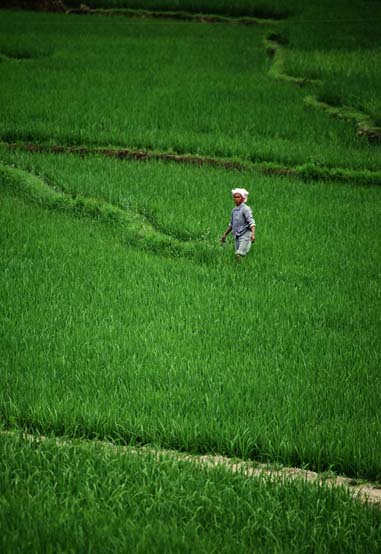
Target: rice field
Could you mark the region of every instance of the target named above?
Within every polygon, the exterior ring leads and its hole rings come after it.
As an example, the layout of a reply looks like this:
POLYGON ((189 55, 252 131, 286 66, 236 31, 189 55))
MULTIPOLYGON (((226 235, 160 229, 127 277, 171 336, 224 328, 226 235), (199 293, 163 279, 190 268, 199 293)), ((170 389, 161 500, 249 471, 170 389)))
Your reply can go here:
MULTIPOLYGON (((365 22, 354 23, 324 44, 324 21, 311 36, 297 25, 301 18, 324 17, 323 6, 304 11, 296 0, 284 11, 279 1, 261 7, 281 19, 272 25, 285 49, 284 72, 319 79, 319 83, 302 87, 272 79, 265 42, 273 27, 211 24, 1 10, 0 24, 0 229, 0 467, 0 547, 3 552, 199 552, 378 552, 381 536, 380 509, 353 499, 348 491, 323 484, 253 478, 221 468, 200 468, 193 463, 140 449, 146 444, 156 453, 165 449, 197 455, 214 454, 277 466, 292 466, 351 477, 354 482, 381 482, 380 359, 380 227, 379 146, 357 135, 354 125, 305 106, 305 94, 327 95, 335 90, 337 105, 351 104, 379 121, 377 58, 373 33, 356 50, 349 39, 362 33, 365 22), (232 240, 222 247, 219 240, 231 217, 231 188, 247 187, 257 226, 257 241, 242 265, 235 263, 232 240), (33 145, 102 146, 200 155, 198 164, 113 158, 83 149, 82 153, 28 151, 27 142, 33 145), (207 166, 202 156, 221 157, 239 169, 207 166), (257 162, 266 162, 283 170, 269 174, 257 162), (297 167, 309 168, 301 177, 284 169, 297 167)), ((244 0, 232 11, 229 3, 203 4, 204 12, 260 16, 257 3, 244 0)), ((335 17, 358 16, 359 3, 334 8, 335 17)), ((172 7, 197 12, 200 4, 184 0, 172 7)), ((111 2, 93 2, 92 7, 113 7, 111 2)))
MULTIPOLYGON (((123 163, 112 161, 29 155, 29 161, 41 166, 48 180, 54 174, 54 184, 71 194, 89 196, 145 214, 150 204, 155 226, 197 250, 197 234, 210 253, 206 263, 199 265, 182 257, 172 260, 126 248, 124 226, 111 225, 112 240, 84 244, 83 226, 103 226, 102 218, 85 221, 62 214, 73 232, 59 230, 58 214, 31 213, 29 204, 27 219, 4 206, 5 228, 16 225, 4 247, 12 249, 4 260, 9 274, 2 304, 19 331, 17 352, 4 352, 5 371, 12 359, 17 359, 21 370, 35 358, 35 370, 30 372, 31 382, 12 386, 16 368, 8 374, 12 407, 6 417, 39 425, 48 404, 52 404, 55 379, 49 386, 40 361, 50 351, 48 370, 59 363, 59 375, 68 385, 69 407, 58 397, 48 415, 66 432, 74 432, 79 418, 83 432, 110 436, 115 421, 120 421, 114 435, 128 440, 136 435, 143 442, 163 440, 164 446, 199 451, 220 450, 231 455, 267 457, 324 469, 332 466, 336 470, 378 478, 380 473, 377 430, 378 378, 377 345, 379 314, 370 299, 377 291, 377 237, 371 238, 378 209, 375 197, 379 189, 357 189, 324 184, 305 188, 302 199, 298 194, 301 184, 281 182, 274 189, 274 179, 254 179, 260 243, 244 268, 234 267, 231 249, 221 249, 217 239, 229 220, 231 201, 225 172, 159 164, 123 163), (26 258, 9 273, 8 260, 17 243, 27 241, 26 258), (83 420, 88 397, 90 414, 95 410, 102 421, 98 426, 83 420), (42 325, 53 330, 59 321, 61 331, 52 343, 50 332, 35 335, 42 325), (35 407, 23 397, 32 386, 40 391, 35 407), (78 377, 93 374, 77 398, 78 377), (357 205, 357 223, 364 232, 359 239, 352 218, 353 204, 357 205), (38 262, 41 255, 39 236, 44 237, 44 246, 52 254, 38 262), (218 220, 210 222, 210 198, 214 198, 218 220), (351 383, 345 396, 337 398, 341 382, 351 383), (151 421, 146 432, 141 422, 146 410, 151 421), (21 295, 27 305, 14 306, 14 295, 21 295), (33 281, 32 309, 28 310, 28 291, 33 281), (210 195, 199 195, 201 178, 210 195), (70 186, 66 184, 75 167, 77 177, 70 186), (96 409, 92 404, 95 389, 100 396, 96 409), (125 411, 126 391, 130 389, 129 410, 125 411), (26 350, 23 356, 18 346, 22 336, 26 350), (130 191, 130 200, 125 198, 123 189, 130 191), (111 181, 104 190, 106 173, 111 181), (272 206, 269 215, 262 206, 272 206), (78 402, 79 414, 71 402, 78 402), (92 284, 85 295, 86 282, 92 284), (271 239, 278 234, 277 245, 271 239)), ((235 177, 234 186, 247 182, 248 175, 235 177)), ((17 165, 27 162, 23 155, 17 165)), ((60 379, 57 394, 62 396, 60 379)))
POLYGON ((10 58, 1 64, 3 74, 0 111, 0 138, 7 141, 32 141, 71 144, 129 145, 134 147, 285 163, 291 165, 308 162, 320 166, 380 170, 379 152, 364 139, 356 136, 350 123, 327 117, 323 111, 307 109, 303 102, 306 91, 283 83, 276 86, 268 72, 272 62, 266 54, 263 40, 269 31, 261 27, 229 25, 202 25, 195 23, 128 19, 94 16, 89 19, 61 14, 17 13, 4 12, 0 26, 0 53, 10 58))

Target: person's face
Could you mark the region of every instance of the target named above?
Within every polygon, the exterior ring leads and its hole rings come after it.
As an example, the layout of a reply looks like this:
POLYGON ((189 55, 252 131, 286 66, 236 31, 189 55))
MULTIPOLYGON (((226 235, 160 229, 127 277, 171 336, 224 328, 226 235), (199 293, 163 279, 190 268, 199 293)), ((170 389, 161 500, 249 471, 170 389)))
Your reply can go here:
POLYGON ((244 199, 241 194, 237 193, 236 192, 233 196, 233 200, 236 206, 238 206, 242 203, 244 199))

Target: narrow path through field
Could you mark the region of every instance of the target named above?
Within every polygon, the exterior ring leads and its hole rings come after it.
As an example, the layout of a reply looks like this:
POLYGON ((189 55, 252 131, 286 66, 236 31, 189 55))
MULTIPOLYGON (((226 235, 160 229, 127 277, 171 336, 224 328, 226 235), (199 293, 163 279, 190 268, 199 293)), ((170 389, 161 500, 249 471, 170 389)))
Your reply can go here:
MULTIPOLYGON (((359 482, 354 479, 342 476, 334 476, 322 474, 294 467, 277 467, 260 463, 233 459, 219 455, 198 455, 185 453, 174 450, 169 450, 145 446, 140 447, 130 446, 122 446, 106 441, 91 441, 86 438, 79 441, 84 444, 95 444, 101 447, 112 449, 117 455, 122 453, 130 455, 146 454, 156 459, 158 463, 164 458, 187 462, 197 465, 201 468, 223 467, 229 472, 242 474, 250 478, 266 478, 273 481, 285 483, 290 480, 298 479, 313 483, 324 484, 331 487, 342 487, 348 490, 353 498, 374 505, 381 508, 381 487, 373 483, 363 481, 359 482)), ((14 431, 1 431, 1 435, 6 436, 19 437, 31 443, 40 443, 50 440, 59 446, 78 444, 78 439, 74 439, 62 437, 49 437, 42 435, 35 435, 14 431)))
POLYGON ((14 56, 11 56, 0 51, 0 63, 3 62, 14 62, 21 61, 29 58, 22 58, 14 56))
MULTIPOLYGON (((203 12, 201 7, 198 12, 182 10, 159 10, 157 9, 153 10, 134 8, 92 8, 82 2, 79 7, 71 8, 66 6, 64 2, 60 1, 60 11, 64 11, 67 15, 76 15, 87 16, 91 15, 110 16, 120 16, 132 18, 145 18, 168 19, 201 23, 223 23, 253 25, 274 25, 280 19, 286 16, 280 13, 270 12, 269 8, 265 11, 261 7, 256 15, 244 15, 237 13, 237 15, 207 13, 203 12)), ((57 12, 57 5, 51 0, 45 4, 48 11, 50 3, 57 12)))

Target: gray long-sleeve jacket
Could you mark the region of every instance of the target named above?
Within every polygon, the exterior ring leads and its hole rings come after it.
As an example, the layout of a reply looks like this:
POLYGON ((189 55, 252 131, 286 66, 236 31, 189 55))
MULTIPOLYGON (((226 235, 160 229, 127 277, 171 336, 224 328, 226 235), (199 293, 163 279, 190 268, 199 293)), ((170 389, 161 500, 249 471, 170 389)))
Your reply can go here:
POLYGON ((242 235, 246 232, 250 230, 253 225, 255 226, 255 220, 254 220, 251 208, 244 202, 239 206, 234 208, 233 207, 230 224, 232 228, 232 233, 234 237, 238 237, 242 235))

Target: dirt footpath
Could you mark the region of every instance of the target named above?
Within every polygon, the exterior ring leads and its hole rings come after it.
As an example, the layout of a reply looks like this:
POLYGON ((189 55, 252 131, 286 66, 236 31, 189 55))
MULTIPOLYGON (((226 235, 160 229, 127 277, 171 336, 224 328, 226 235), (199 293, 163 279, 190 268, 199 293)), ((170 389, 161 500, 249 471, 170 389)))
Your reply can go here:
MULTIPOLYGON (((216 455, 192 455, 173 450, 157 449, 146 446, 140 447, 120 446, 104 441, 93 441, 85 439, 81 441, 88 444, 95 443, 104 448, 112 449, 115 453, 127 453, 133 455, 143 454, 151 455, 157 459, 158 463, 165 458, 169 458, 180 461, 184 461, 204 467, 213 467, 222 466, 228 471, 235 473, 240 473, 250 478, 263 477, 279 482, 298 479, 310 482, 317 482, 334 487, 343 487, 349 491, 352 497, 364 502, 368 502, 381 508, 381 487, 372 483, 341 476, 329 476, 311 471, 293 467, 287 467, 275 468, 270 465, 247 461, 237 461, 227 457, 216 455)), ((40 435, 36 436, 14 431, 0 431, 1 435, 18 436, 29 442, 42 442, 53 439, 57 445, 69 445, 78 443, 78 439, 53 438, 40 435)))

